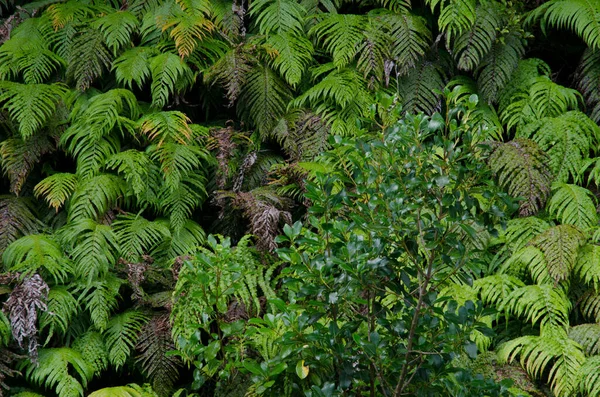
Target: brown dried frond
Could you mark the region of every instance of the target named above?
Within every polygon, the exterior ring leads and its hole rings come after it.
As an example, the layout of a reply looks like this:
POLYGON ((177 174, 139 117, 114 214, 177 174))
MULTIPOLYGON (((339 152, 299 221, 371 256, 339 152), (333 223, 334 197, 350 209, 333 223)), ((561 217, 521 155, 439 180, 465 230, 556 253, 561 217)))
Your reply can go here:
POLYGON ((12 336, 22 349, 26 345, 32 362, 37 358, 37 349, 38 345, 37 336, 37 326, 38 310, 47 311, 46 299, 48 298, 49 288, 40 275, 36 274, 26 278, 18 285, 12 291, 8 299, 4 304, 4 310, 7 314, 11 324, 12 336))

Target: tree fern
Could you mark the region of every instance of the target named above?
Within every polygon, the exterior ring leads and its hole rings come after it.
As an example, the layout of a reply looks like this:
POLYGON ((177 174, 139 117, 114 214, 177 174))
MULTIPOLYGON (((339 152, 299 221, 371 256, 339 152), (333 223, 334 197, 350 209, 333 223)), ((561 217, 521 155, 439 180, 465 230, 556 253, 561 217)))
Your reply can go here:
POLYGON ((157 20, 162 31, 170 29, 170 35, 173 39, 179 54, 182 58, 190 56, 196 47, 198 40, 202 40, 211 33, 214 28, 213 22, 207 17, 208 11, 207 7, 202 9, 195 9, 191 7, 182 10, 177 10, 167 19, 162 22, 158 18, 157 20))
POLYGON ((600 128, 584 114, 576 111, 571 111, 552 118, 545 118, 530 124, 519 130, 518 136, 534 140, 549 156, 549 164, 556 177, 556 182, 566 182, 571 178, 578 181, 581 177, 581 166, 582 160, 587 159, 591 151, 595 148, 600 136, 600 128))
POLYGON ((115 234, 110 226, 100 224, 91 219, 80 219, 65 226, 61 231, 60 236, 64 246, 69 252, 75 264, 75 272, 76 276, 89 282, 97 278, 103 278, 116 262, 119 249, 119 245, 115 234))
POLYGON ((104 335, 108 352, 109 362, 113 365, 118 368, 124 365, 131 353, 131 349, 136 345, 140 331, 148 319, 147 315, 139 311, 131 310, 111 317, 104 335))
POLYGON ((550 193, 550 187, 553 179, 547 155, 532 141, 524 139, 516 139, 508 143, 498 144, 490 156, 488 161, 492 170, 497 177, 500 186, 505 187, 512 196, 523 198, 519 211, 521 215, 532 215, 538 212, 544 205, 550 193))
POLYGON ((38 135, 27 140, 19 139, 6 139, 0 143, 0 159, 4 173, 8 176, 11 183, 10 191, 18 196, 31 171, 44 155, 51 153, 56 149, 56 142, 48 136, 42 135, 38 135))
POLYGON ((560 28, 566 28, 571 30, 578 34, 586 43, 591 49, 600 49, 600 4, 595 0, 551 0, 536 8, 529 17, 530 20, 541 20, 542 27, 545 31, 548 25, 560 28))
POLYGON ((349 64, 354 58, 357 52, 358 46, 363 37, 363 29, 367 22, 365 17, 360 15, 340 14, 326 14, 319 23, 310 29, 309 34, 314 36, 323 43, 325 50, 329 52, 333 58, 333 63, 336 67, 341 68, 349 64))
POLYGON ((553 215, 563 224, 568 224, 576 226, 582 230, 586 230, 598 224, 598 218, 596 210, 595 198, 590 191, 580 186, 569 184, 557 184, 553 186, 555 191, 551 199, 548 204, 549 206, 548 210, 553 215))
POLYGON ((32 234, 20 238, 9 245, 3 253, 2 260, 8 271, 22 272, 29 275, 39 272, 47 279, 53 279, 56 284, 67 279, 67 276, 73 272, 72 265, 69 260, 65 257, 61 246, 51 236, 43 234, 32 234))
POLYGON ((33 363, 29 361, 24 364, 24 373, 28 380, 37 385, 53 389, 59 397, 84 397, 84 388, 92 377, 93 371, 83 359, 79 352, 63 346, 63 348, 40 349, 37 363, 33 363), (74 373, 69 372, 71 368, 74 373))
POLYGON ((542 327, 547 325, 554 326, 563 326, 569 324, 568 317, 571 307, 571 303, 563 290, 548 284, 542 285, 529 285, 515 289, 510 293, 498 308, 500 311, 505 310, 509 311, 519 316, 524 317, 529 321, 534 324, 539 321, 542 327))
POLYGON ((69 217, 69 221, 89 218, 97 220, 116 203, 118 199, 122 197, 125 191, 125 185, 123 180, 115 175, 101 174, 88 179, 79 183, 70 200, 69 217))
POLYGON ((65 87, 58 83, 50 85, 42 84, 23 84, 4 81, 0 81, 0 99, 3 109, 8 111, 12 119, 19 123, 19 131, 23 139, 29 138, 38 130, 45 125, 48 121, 55 113, 58 101, 62 98, 66 91, 65 87))
POLYGON ((66 287, 62 286, 55 286, 50 289, 47 302, 47 310, 41 314, 39 322, 41 332, 47 330, 47 336, 45 346, 50 341, 55 332, 65 335, 70 325, 72 318, 78 311, 78 304, 76 300, 66 287))
POLYGON ((502 361, 512 361, 516 355, 520 355, 521 364, 533 378, 541 378, 545 371, 549 370, 549 378, 552 386, 552 390, 557 397, 575 396, 577 388, 578 374, 585 361, 585 356, 580 345, 567 337, 566 331, 562 328, 552 327, 545 327, 542 331, 540 336, 523 336, 510 341, 502 345, 499 349, 498 355, 502 361))
POLYGON ((107 14, 93 22, 92 27, 99 30, 103 34, 106 45, 116 54, 117 50, 124 47, 131 42, 131 36, 137 29, 138 21, 135 15, 128 11, 119 11, 107 14))
POLYGON ((36 197, 43 197, 51 207, 58 211, 72 195, 76 189, 78 183, 78 179, 76 175, 67 173, 56 173, 44 179, 37 184, 34 189, 34 193, 36 197))

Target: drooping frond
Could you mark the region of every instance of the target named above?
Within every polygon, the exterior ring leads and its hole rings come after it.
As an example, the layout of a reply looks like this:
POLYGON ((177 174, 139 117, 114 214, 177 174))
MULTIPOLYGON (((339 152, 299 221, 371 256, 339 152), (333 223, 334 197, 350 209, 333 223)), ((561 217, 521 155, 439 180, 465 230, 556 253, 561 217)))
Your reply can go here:
POLYGON ((76 175, 67 173, 56 173, 44 179, 37 184, 34 189, 34 193, 36 197, 43 197, 51 207, 58 211, 71 196, 75 191, 78 183, 78 179, 76 175))
POLYGON ((9 244, 21 237, 30 234, 34 234, 38 232, 42 225, 38 220, 35 209, 32 202, 26 198, 19 198, 12 196, 0 196, 0 255, 9 244))
POLYGON ((103 279, 90 282, 85 282, 79 286, 79 302, 83 302, 84 306, 90 315, 91 322, 97 330, 103 332, 107 327, 111 316, 111 312, 117 307, 120 288, 125 281, 116 277, 111 272, 103 279))
POLYGON ((110 68, 112 61, 110 54, 104 42, 105 38, 103 33, 96 29, 90 28, 75 36, 71 45, 68 58, 67 76, 71 79, 75 81, 77 89, 84 91, 89 88, 93 81, 97 78, 102 75, 103 70, 110 68))
POLYGON ((112 156, 106 161, 105 166, 108 169, 116 170, 125 180, 130 188, 138 199, 142 199, 148 191, 152 189, 152 185, 156 183, 153 177, 153 169, 155 166, 146 152, 142 152, 134 149, 123 151, 112 156))
POLYGON ((50 341, 55 332, 65 335, 70 325, 71 320, 78 310, 78 304, 76 300, 66 287, 62 286, 53 286, 48 293, 47 306, 47 310, 41 314, 39 323, 41 332, 47 329, 48 334, 46 339, 45 346, 50 341))
POLYGON ((157 20, 162 31, 170 29, 170 35, 173 40, 181 58, 189 57, 197 46, 197 42, 209 36, 215 27, 212 21, 207 17, 209 12, 208 7, 201 7, 202 9, 189 7, 184 10, 177 10, 168 18, 164 22, 157 18, 157 20))
MULTIPOLYGON (((406 74, 412 68, 417 65, 419 61, 426 53, 430 45, 432 36, 425 20, 420 16, 408 12, 398 13, 383 13, 377 16, 390 27, 388 33, 393 41, 390 49, 390 53, 400 74, 406 74)), ((376 19, 372 24, 376 27, 379 25, 376 19)))
POLYGON ((303 34, 303 28, 306 11, 300 2, 292 0, 257 0, 250 3, 249 15, 254 18, 253 21, 258 27, 260 33, 267 36, 271 33, 291 33, 296 36, 303 34))
POLYGON ((580 310, 584 317, 592 320, 596 322, 600 322, 600 296, 595 290, 591 289, 586 292, 581 299, 580 304, 580 310))
POLYGON ((186 84, 190 83, 194 80, 194 76, 191 70, 176 54, 165 53, 156 56, 150 59, 150 68, 152 79, 151 89, 152 95, 152 104, 158 108, 162 108, 168 103, 170 95, 174 93, 181 84, 186 84))
POLYGON ((87 397, 158 397, 159 395, 154 392, 148 385, 140 386, 136 384, 131 384, 126 386, 108 387, 93 392, 87 397))
POLYGON ((0 159, 5 175, 8 175, 11 183, 11 192, 18 196, 29 174, 37 163, 38 163, 43 155, 53 152, 56 148, 56 142, 52 139, 45 135, 40 136, 38 135, 27 140, 19 139, 6 139, 0 143, 0 159))
POLYGON ((587 159, 591 150, 595 150, 600 139, 600 127, 584 114, 577 111, 571 111, 552 118, 545 118, 529 124, 518 131, 518 136, 531 139, 537 143, 541 149, 547 153, 550 159, 549 164, 558 182, 566 182, 571 178, 576 181, 581 179, 581 168, 582 160, 587 159))
POLYGON ((93 371, 90 367, 84 360, 80 353, 70 348, 63 347, 61 348, 40 349, 37 363, 27 361, 23 364, 25 377, 31 382, 39 386, 52 389, 56 391, 58 397, 84 397, 84 388, 92 377, 93 371))
POLYGON ((501 14, 497 2, 486 2, 477 6, 475 21, 469 30, 457 37, 453 44, 453 48, 454 56, 457 61, 457 65, 460 70, 470 71, 476 68, 491 49, 495 41, 502 22, 501 14))
POLYGON ((169 215, 171 223, 171 227, 177 232, 184 227, 186 220, 191 217, 192 213, 203 201, 207 197, 206 188, 206 178, 202 174, 195 172, 188 175, 181 179, 180 183, 174 189, 166 185, 160 196, 164 197, 162 204, 162 208, 164 215, 169 215))
POLYGON ((291 92, 287 86, 272 69, 266 66, 257 66, 249 73, 241 95, 239 99, 238 110, 242 117, 255 126, 261 134, 268 134, 273 126, 276 120, 285 113, 286 106, 291 99, 291 92))
POLYGON ((117 176, 106 174, 100 174, 77 184, 75 191, 70 199, 69 220, 83 219, 87 218, 98 219, 117 202, 118 199, 122 197, 125 191, 125 184, 123 180, 117 176))
POLYGON ((559 28, 565 28, 573 31, 581 37, 590 48, 595 49, 600 49, 600 3, 596 0, 551 0, 541 5, 530 14, 528 20, 541 20, 542 27, 545 31, 548 25, 559 28))
POLYGON ((571 307, 571 303, 563 290, 548 284, 543 285, 529 285, 521 287, 515 289, 509 294, 498 308, 500 311, 505 310, 509 311, 520 317, 522 317, 534 324, 539 321, 543 329, 546 326, 564 326, 569 324, 568 318, 571 307))
POLYGON ((93 370, 95 376, 101 375, 99 374, 108 368, 108 352, 101 334, 99 332, 89 331, 78 337, 73 343, 72 348, 78 351, 86 362, 93 370))
POLYGON ((114 232, 110 226, 101 224, 91 219, 79 219, 66 225, 60 232, 60 237, 75 264, 75 272, 76 276, 89 282, 97 278, 102 278, 112 267, 116 263, 119 250, 119 244, 114 232))
POLYGON ((473 282, 473 287, 477 290, 481 297, 482 303, 487 304, 499 305, 516 289, 525 286, 523 282, 517 278, 506 274, 496 274, 494 275, 488 276, 478 279, 473 282))
POLYGON ((110 363, 118 368, 124 365, 125 362, 131 353, 131 349, 136 345, 139 335, 144 325, 148 320, 148 316, 140 311, 129 310, 120 314, 111 317, 104 335, 109 354, 108 355, 110 363))
POLYGON ((427 114, 431 114, 440 107, 440 96, 437 92, 445 87, 445 73, 438 64, 427 61, 421 61, 404 76, 399 80, 399 93, 401 96, 403 105, 402 109, 408 113, 413 114, 423 112, 427 114))
POLYGON ((55 114, 58 101, 62 98, 66 91, 65 87, 61 83, 49 84, 23 84, 4 81, 0 81, 0 99, 3 109, 8 111, 12 119, 19 123, 19 131, 23 139, 28 139, 38 130, 45 125, 50 118, 55 114))
POLYGON ((544 327, 540 336, 525 336, 514 339, 500 346, 498 353, 500 359, 505 362, 511 362, 519 354, 521 364, 533 378, 541 378, 545 372, 549 369, 549 379, 552 386, 552 390, 557 397, 567 397, 576 395, 579 371, 585 360, 584 352, 578 343, 568 338, 566 331, 562 328, 556 327, 544 327))
POLYGON ((151 113, 143 117, 138 121, 142 134, 147 135, 151 142, 155 143, 157 146, 161 146, 164 142, 176 142, 182 144, 188 143, 193 133, 189 126, 190 120, 185 114, 177 111, 170 111, 166 112, 161 112, 151 113))
POLYGON ((151 58, 157 54, 155 47, 149 47, 137 46, 122 53, 112 64, 112 70, 114 70, 117 81, 121 84, 123 84, 129 88, 133 88, 133 81, 140 89, 150 76, 151 74, 149 62, 151 58))
POLYGON ((363 37, 363 30, 367 22, 366 17, 361 15, 339 14, 325 14, 320 22, 310 29, 309 34, 316 37, 319 41, 323 43, 325 50, 331 54, 333 58, 333 63, 337 68, 341 68, 349 64, 354 58, 356 54, 363 37))
POLYGON ((78 22, 86 18, 94 15, 96 10, 87 3, 74 0, 58 3, 57 4, 53 4, 48 7, 47 12, 51 19, 53 28, 56 30, 62 29, 71 22, 78 22))
POLYGON ((577 87, 582 93, 585 98, 588 109, 587 113, 589 114, 591 119, 597 123, 600 122, 600 51, 595 51, 588 48, 584 52, 577 71, 576 77, 577 87))
POLYGON ((40 234, 31 234, 20 238, 9 245, 4 252, 2 256, 2 260, 9 271, 23 272, 25 274, 32 274, 40 272, 44 275, 46 279, 52 278, 56 284, 67 278, 68 274, 72 273, 72 265, 64 255, 62 248, 50 235, 40 234))
POLYGON ((477 68, 477 81, 484 99, 489 103, 495 103, 498 99, 499 94, 509 81, 513 72, 517 69, 520 59, 524 53, 524 47, 523 38, 520 32, 516 31, 510 31, 501 37, 498 37, 489 52, 482 59, 477 68))
POLYGON ((181 181, 196 170, 202 169, 202 159, 208 159, 208 152, 199 146, 178 144, 178 143, 169 142, 159 146, 152 146, 150 154, 151 158, 159 163, 164 181, 165 188, 170 191, 173 191, 180 188, 181 181))
POLYGON ((104 36, 106 45, 116 54, 117 50, 127 45, 131 40, 131 36, 136 30, 138 25, 138 21, 135 15, 128 11, 119 11, 107 14, 97 19, 92 23, 92 27, 99 30, 104 36))
POLYGON ((438 20, 438 24, 441 31, 445 34, 447 43, 451 43, 456 37, 467 31, 472 27, 476 20, 476 0, 426 0, 426 3, 430 5, 432 10, 436 9, 439 4, 440 14, 438 20))
POLYGON ((142 329, 137 342, 136 349, 139 353, 136 360, 141 366, 145 374, 152 380, 153 388, 158 394, 165 396, 172 392, 173 385, 179 377, 180 368, 182 364, 179 357, 166 355, 176 348, 171 335, 171 326, 168 312, 154 316, 142 329))
POLYGON ((309 64, 312 62, 314 50, 312 44, 306 37, 298 35, 298 36, 288 33, 283 33, 270 36, 267 41, 267 45, 271 46, 277 52, 277 56, 273 60, 273 65, 291 86, 295 86, 299 83, 309 64))
POLYGON ((229 106, 233 106, 242 91, 242 88, 245 84, 249 73, 252 69, 252 62, 253 58, 245 48, 239 45, 223 54, 204 74, 204 81, 209 83, 218 82, 226 89, 226 97, 229 102, 229 106))
MULTIPOLYGON (((170 240, 170 245, 166 253, 164 253, 166 258, 171 259, 182 255, 191 254, 204 244, 206 239, 206 234, 200 225, 192 220, 188 219, 178 231, 172 233, 172 237, 170 240)), ((164 225, 168 227, 169 223, 168 222, 164 225)))
POLYGON ((526 244, 536 236, 541 234, 551 227, 549 223, 540 218, 532 216, 522 218, 512 219, 507 223, 507 227, 503 235, 506 245, 514 252, 526 246, 526 244))
POLYGON ((593 244, 587 244, 580 249, 578 257, 573 269, 573 273, 578 276, 580 280, 583 280, 586 284, 591 285, 597 290, 600 285, 600 246, 593 244))
POLYGON ((138 261, 144 254, 150 254, 166 239, 170 238, 170 231, 165 225, 157 221, 151 222, 138 215, 129 214, 120 216, 113 224, 114 229, 121 246, 121 256, 130 261, 138 261))
POLYGON ((600 356, 594 356, 592 357, 588 357, 580 368, 578 375, 578 379, 579 391, 582 396, 596 396, 600 395, 600 377, 597 369, 600 367, 600 356))
POLYGON ((583 230, 590 228, 598 224, 598 217, 596 210, 595 198, 590 191, 577 185, 560 183, 553 186, 554 192, 549 204, 549 212, 559 221, 563 224, 568 224, 576 226, 583 230))
POLYGON ((570 339, 572 339, 578 343, 584 348, 587 356, 596 355, 600 352, 600 324, 582 324, 569 328, 568 335, 570 339))
POLYGON ((552 175, 549 165, 549 158, 538 146, 535 142, 525 139, 516 139, 506 143, 498 144, 490 156, 488 161, 501 186, 507 189, 512 196, 522 198, 519 211, 522 216, 534 215, 543 207, 550 193, 550 188, 552 181, 552 175))

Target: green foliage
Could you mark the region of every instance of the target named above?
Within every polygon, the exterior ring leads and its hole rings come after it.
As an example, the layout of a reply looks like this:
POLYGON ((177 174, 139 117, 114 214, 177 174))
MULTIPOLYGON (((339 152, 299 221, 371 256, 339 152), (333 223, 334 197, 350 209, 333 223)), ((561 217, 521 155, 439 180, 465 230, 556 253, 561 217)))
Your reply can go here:
POLYGON ((108 352, 108 356, 109 362, 117 368, 123 366, 130 354, 131 349, 136 345, 138 337, 143 326, 148 321, 148 317, 143 313, 138 311, 132 310, 111 317, 105 332, 105 341, 108 352))

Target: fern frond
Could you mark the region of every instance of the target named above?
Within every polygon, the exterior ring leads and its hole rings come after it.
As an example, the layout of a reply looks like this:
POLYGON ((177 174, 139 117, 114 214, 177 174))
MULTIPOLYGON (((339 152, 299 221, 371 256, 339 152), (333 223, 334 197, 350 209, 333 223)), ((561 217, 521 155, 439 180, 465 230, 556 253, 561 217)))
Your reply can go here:
POLYGON ((151 89, 152 95, 152 102, 153 106, 160 108, 164 107, 168 102, 170 95, 174 93, 179 85, 183 82, 186 84, 192 83, 195 78, 190 68, 176 55, 168 53, 164 53, 156 56, 150 59, 150 68, 152 79, 151 89))
POLYGON ((67 24, 73 22, 78 22, 89 17, 94 16, 96 10, 87 3, 74 0, 50 5, 46 11, 50 17, 54 30, 64 29, 67 24))
POLYGON ((457 61, 458 69, 468 71, 474 70, 491 49, 496 39, 499 28, 500 29, 502 21, 500 8, 496 2, 486 2, 477 6, 475 21, 469 30, 457 37, 453 44, 453 50, 454 56, 457 61))
POLYGON ((293 87, 299 83, 309 64, 312 62, 314 49, 311 42, 303 36, 287 33, 283 33, 270 36, 267 41, 267 45, 271 46, 278 54, 273 60, 273 64, 274 68, 278 69, 281 74, 289 84, 293 87))
POLYGON ((567 397, 576 395, 578 376, 581 367, 585 361, 585 356, 580 345, 576 342, 568 338, 565 330, 557 327, 545 327, 542 331, 540 336, 523 336, 507 342, 500 347, 498 353, 500 359, 505 362, 510 362, 514 360, 515 356, 520 355, 521 364, 533 378, 541 378, 545 371, 549 370, 548 376, 552 386, 552 390, 557 397, 567 397))
POLYGON ((497 38, 491 49, 483 58, 476 71, 478 84, 484 99, 489 103, 493 103, 497 102, 499 94, 509 81, 513 72, 517 69, 520 59, 524 53, 524 40, 519 31, 511 31, 501 37, 497 38))
POLYGON ((164 240, 169 239, 171 235, 169 229, 163 224, 157 221, 151 222, 142 217, 131 214, 127 214, 118 217, 113 224, 117 239, 120 243, 122 257, 129 261, 134 262, 138 261, 145 254, 151 254, 164 240))
POLYGON ((580 174, 582 161, 588 158, 590 151, 594 151, 600 136, 600 128, 583 113, 576 111, 570 111, 553 118, 545 118, 527 125, 519 130, 517 136, 524 138, 531 138, 547 153, 550 159, 549 164, 556 177, 556 182, 566 182, 571 178, 578 181, 583 176, 580 174))
POLYGON ((106 161, 105 166, 108 169, 116 170, 125 180, 138 199, 141 199, 146 192, 150 189, 154 181, 152 177, 154 165, 147 153, 138 151, 134 149, 131 149, 126 151, 120 152, 112 156, 106 161))
POLYGON ((37 216, 33 203, 28 198, 19 198, 12 196, 0 196, 0 253, 2 253, 9 244, 21 237, 26 235, 38 233, 42 225, 37 216))
MULTIPOLYGON (((168 251, 166 253, 166 258, 172 259, 178 256, 190 254, 194 253, 200 246, 204 245, 206 238, 206 234, 200 225, 189 218, 180 229, 172 234, 168 251)), ((169 226, 168 222, 165 226, 169 226)))
POLYGON ((580 249, 578 257, 573 269, 573 273, 576 275, 587 284, 592 284, 595 290, 600 286, 600 246, 597 245, 587 244, 580 249))
POLYGON ((431 41, 432 35, 426 22, 423 17, 406 12, 401 13, 383 13, 377 16, 389 26, 389 34, 393 41, 390 51, 392 57, 400 74, 406 74, 409 70, 417 65, 419 60, 425 55, 431 41))
POLYGON ((577 87, 585 98, 588 109, 588 113, 591 119, 597 123, 600 122, 600 51, 595 51, 588 48, 584 51, 576 75, 577 87))
POLYGON ((103 279, 85 283, 80 285, 78 289, 79 294, 78 299, 80 303, 82 302, 89 314, 92 323, 96 329, 102 332, 106 329, 111 318, 110 314, 118 305, 119 289, 126 282, 110 273, 103 279))
POLYGON ((399 93, 401 96, 403 105, 402 109, 408 113, 415 114, 422 112, 430 114, 441 107, 439 91, 445 86, 445 73, 438 64, 427 61, 422 61, 409 71, 407 75, 400 78, 399 83, 399 93))
POLYGON ((142 387, 136 384, 131 384, 127 386, 108 387, 98 390, 88 395, 88 397, 159 397, 149 386, 145 385, 142 387))
POLYGON ((596 211, 596 207, 595 198, 590 191, 577 185, 560 183, 553 186, 554 192, 552 197, 548 204, 549 206, 548 210, 560 223, 573 225, 583 230, 586 230, 594 226, 598 225, 598 217, 596 211))
POLYGON ((585 293, 581 299, 580 304, 580 310, 584 317, 591 319, 596 322, 600 322, 600 297, 595 290, 590 290, 585 293))
POLYGON ((32 234, 20 238, 9 245, 4 252, 2 256, 2 260, 9 271, 22 272, 27 275, 31 275, 35 273, 41 273, 45 279, 52 278, 56 284, 67 279, 68 275, 72 273, 72 265, 65 257, 61 246, 51 236, 42 234, 32 234))
POLYGON ((92 27, 100 31, 104 35, 105 43, 115 54, 120 49, 124 47, 131 42, 131 36, 137 29, 138 25, 138 21, 135 15, 128 11, 119 11, 107 14, 97 19, 92 23, 92 27))
POLYGON ((588 357, 579 370, 578 379, 579 390, 582 396, 596 396, 600 395, 600 377, 597 369, 600 367, 600 356, 594 356, 592 357, 588 357))
POLYGON ((60 237, 64 246, 67 250, 75 263, 75 272, 76 276, 88 282, 88 283, 97 278, 103 278, 106 273, 113 267, 117 260, 117 254, 119 251, 119 243, 111 227, 107 225, 100 224, 91 219, 80 219, 66 225, 60 232, 60 237))
POLYGON ((43 135, 26 140, 20 139, 6 139, 0 143, 0 159, 5 175, 8 175, 11 184, 10 191, 18 196, 30 172, 39 161, 43 155, 53 152, 56 148, 56 143, 47 136, 43 135))
POLYGON ((481 297, 482 302, 485 304, 501 305, 512 292, 517 289, 525 286, 523 282, 517 278, 506 274, 496 274, 491 276, 487 276, 473 281, 473 287, 477 290, 481 297))
POLYGON ((81 91, 88 89, 94 80, 102 75, 103 70, 109 69, 112 62, 111 56, 104 42, 105 39, 103 33, 96 29, 90 28, 75 36, 71 45, 67 61, 68 61, 67 75, 70 79, 75 81, 77 89, 81 91))
POLYGON ((139 335, 144 325, 148 320, 148 316, 140 311, 130 310, 120 314, 112 316, 104 333, 106 344, 108 351, 109 362, 117 368, 123 366, 131 353, 131 349, 136 345, 139 335))
POLYGON ((162 207, 164 215, 169 215, 172 227, 176 233, 185 226, 187 219, 191 217, 193 210, 199 206, 207 196, 206 189, 206 178, 202 174, 195 172, 183 177, 178 185, 174 188, 167 186, 161 194, 164 199, 162 203, 162 207))
POLYGON ((508 190, 510 195, 524 199, 520 205, 519 212, 523 216, 536 214, 544 205, 550 193, 550 188, 552 181, 552 175, 549 165, 549 158, 538 146, 535 142, 524 139, 516 139, 506 143, 499 144, 489 157, 488 161, 493 172, 496 176, 500 185, 508 190))
POLYGON ((76 339, 73 343, 72 348, 80 353, 83 358, 93 370, 95 376, 99 376, 102 372, 108 368, 108 352, 101 334, 98 332, 92 331, 88 331, 76 339))
POLYGON ((42 197, 46 200, 51 207, 58 211, 71 196, 75 191, 78 183, 78 179, 76 175, 67 173, 57 173, 45 178, 36 185, 34 189, 34 193, 37 198, 42 197))
POLYGON ((179 372, 182 365, 181 361, 179 357, 166 355, 168 352, 176 349, 171 336, 171 325, 169 319, 169 313, 154 316, 142 329, 135 349, 139 352, 136 361, 142 368, 145 374, 152 380, 153 388, 161 395, 165 396, 172 392, 173 386, 179 377, 179 372))
POLYGON ((585 351, 588 356, 597 355, 600 351, 600 324, 582 324, 569 328, 568 334, 569 338, 575 341, 581 345, 585 350, 585 351))
POLYGON ((542 327, 549 326, 564 326, 569 324, 568 318, 571 307, 571 303, 564 291, 549 284, 542 285, 529 285, 514 289, 506 298, 498 308, 499 311, 507 310, 520 317, 523 317, 533 324, 539 322, 542 327))
POLYGON ((350 63, 354 58, 356 54, 363 37, 363 30, 367 23, 366 17, 361 15, 339 14, 325 14, 320 22, 310 29, 309 35, 316 37, 323 45, 325 50, 333 55, 333 64, 338 68, 342 68, 350 63))
POLYGON ((101 174, 79 182, 71 198, 68 218, 70 222, 77 219, 98 219, 117 202, 117 200, 123 196, 126 187, 124 181, 115 175, 101 174))
POLYGON ((45 344, 46 346, 56 331, 65 335, 70 325, 71 320, 78 311, 78 304, 76 300, 66 287, 62 286, 54 286, 49 291, 47 303, 47 310, 41 314, 39 322, 39 329, 42 333, 46 328, 48 332, 45 344))
POLYGON ((551 0, 546 2, 533 11, 528 18, 530 20, 540 20, 543 29, 546 30, 548 25, 559 28, 565 28, 574 32, 580 36, 591 49, 600 49, 600 3, 596 0, 551 0))
POLYGON ((431 6, 432 12, 439 4, 440 8, 440 14, 438 20, 438 24, 441 31, 445 33, 447 45, 458 36, 467 31, 472 27, 476 19, 476 1, 472 0, 425 0, 431 6))
POLYGON ((131 89, 133 88, 133 82, 135 82, 140 89, 151 75, 150 66, 150 59, 158 53, 154 47, 149 47, 137 46, 126 51, 113 61, 112 69, 115 73, 116 78, 119 83, 124 85, 131 89))
POLYGON ((138 122, 141 133, 147 135, 151 142, 155 143, 157 146, 161 146, 165 141, 170 142, 176 142, 184 145, 188 143, 193 133, 189 126, 190 120, 185 114, 177 111, 171 111, 167 112, 161 112, 151 113, 141 118, 138 122))
POLYGON ((238 113, 251 124, 254 125, 261 134, 268 134, 273 127, 276 120, 280 118, 285 112, 286 106, 291 99, 291 94, 290 90, 287 86, 272 69, 266 66, 257 66, 250 71, 243 89, 238 106, 238 113))
POLYGON ((7 110, 13 120, 19 123, 19 131, 22 138, 26 140, 47 123, 50 118, 55 114, 58 101, 62 98, 66 91, 65 87, 59 83, 49 85, 43 84, 23 84, 4 81, 0 81, 0 99, 3 109, 7 110))
POLYGON ((37 364, 27 360, 23 366, 25 370, 25 377, 33 384, 47 388, 53 389, 59 397, 84 397, 84 389, 93 375, 93 371, 83 358, 80 353, 72 349, 65 347, 60 348, 40 349, 37 364), (70 373, 70 369, 75 370, 74 374, 70 373))
POLYGON ((306 11, 301 3, 291 0, 257 0, 250 3, 249 14, 258 28, 260 33, 264 35, 290 33, 296 37, 303 34, 303 28, 306 11))
POLYGON ((176 12, 163 23, 159 23, 160 27, 163 32, 171 28, 170 35, 173 39, 178 52, 181 58, 189 57, 193 52, 197 45, 197 41, 202 40, 208 36, 213 31, 215 27, 212 21, 207 18, 208 9, 203 10, 196 10, 188 9, 188 11, 180 12, 176 12))

